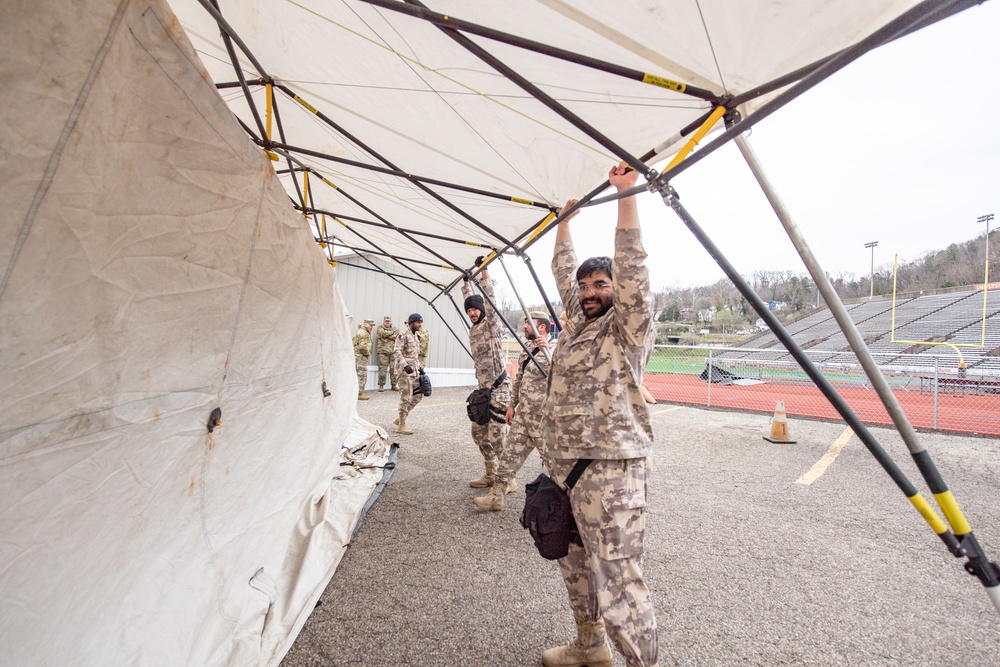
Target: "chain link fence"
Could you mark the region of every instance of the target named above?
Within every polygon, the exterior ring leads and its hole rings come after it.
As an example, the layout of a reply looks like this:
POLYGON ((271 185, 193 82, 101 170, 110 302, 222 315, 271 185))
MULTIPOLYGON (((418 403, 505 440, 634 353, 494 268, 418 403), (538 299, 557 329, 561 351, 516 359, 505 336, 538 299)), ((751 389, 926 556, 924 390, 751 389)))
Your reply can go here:
MULTIPOLYGON (((762 350, 690 346, 665 346, 657 345, 647 366, 644 384, 658 401, 773 414, 777 401, 784 401, 787 415, 840 421, 841 417, 799 365, 783 348, 762 350)), ((968 368, 961 367, 958 357, 923 353, 872 352, 875 359, 914 428, 1000 437, 1000 359, 968 368)), ((805 350, 806 354, 864 423, 872 425, 891 425, 891 420, 853 352, 805 350)))

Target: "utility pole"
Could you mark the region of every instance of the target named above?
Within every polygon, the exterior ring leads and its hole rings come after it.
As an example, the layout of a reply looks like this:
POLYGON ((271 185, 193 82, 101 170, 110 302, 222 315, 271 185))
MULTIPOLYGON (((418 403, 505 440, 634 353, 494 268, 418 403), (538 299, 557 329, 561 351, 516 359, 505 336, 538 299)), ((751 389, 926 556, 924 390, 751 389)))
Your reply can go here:
MULTIPOLYGON (((987 276, 988 278, 989 258, 989 224, 994 218, 994 214, 991 213, 977 217, 977 223, 986 223, 986 242, 985 246, 986 252, 986 258, 987 276)), ((988 289, 988 287, 984 285, 984 289, 988 289)))
POLYGON ((863 247, 871 249, 871 261, 870 284, 870 299, 874 298, 873 297, 874 283, 874 248, 878 245, 879 241, 872 241, 874 242, 865 243, 863 247))

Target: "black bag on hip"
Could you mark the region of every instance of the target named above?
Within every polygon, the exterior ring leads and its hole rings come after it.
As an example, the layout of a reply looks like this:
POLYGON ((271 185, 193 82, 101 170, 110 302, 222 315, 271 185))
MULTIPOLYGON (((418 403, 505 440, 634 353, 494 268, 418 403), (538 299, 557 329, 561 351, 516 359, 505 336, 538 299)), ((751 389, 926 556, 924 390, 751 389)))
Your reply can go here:
POLYGON ((521 525, 528 530, 541 556, 549 560, 554 560, 565 557, 568 553, 570 543, 583 546, 573 514, 568 492, 593 460, 580 458, 574 466, 566 480, 566 489, 561 488, 553 479, 542 473, 535 480, 525 486, 526 499, 521 519, 521 525))
POLYGON ((484 425, 488 424, 491 418, 491 412, 490 408, 492 391, 501 385, 507 376, 505 369, 494 382, 491 387, 478 389, 472 391, 467 398, 467 413, 470 420, 479 425, 484 425))
POLYGON ((427 397, 431 396, 432 390, 431 382, 428 373, 427 375, 422 368, 419 371, 419 384, 414 390, 413 395, 420 393, 427 397))

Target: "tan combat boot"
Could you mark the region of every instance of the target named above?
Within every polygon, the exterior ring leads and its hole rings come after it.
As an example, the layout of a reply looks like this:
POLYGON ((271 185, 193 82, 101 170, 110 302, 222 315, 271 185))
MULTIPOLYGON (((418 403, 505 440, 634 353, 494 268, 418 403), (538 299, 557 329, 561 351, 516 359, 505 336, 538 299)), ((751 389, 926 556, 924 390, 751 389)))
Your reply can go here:
POLYGON ((512 493, 518 491, 518 484, 515 478, 511 478, 508 484, 506 489, 506 493, 512 493))
POLYGON ((384 385, 380 385, 378 388, 378 392, 383 393, 384 391, 384 385))
POLYGON ((468 485, 473 488, 483 488, 492 487, 495 481, 496 464, 487 462, 485 465, 485 473, 482 477, 469 481, 468 485))
POLYGON ((358 400, 369 400, 370 398, 369 396, 361 392, 358 396, 358 400))
POLYGON ((492 486, 489 493, 483 496, 475 498, 472 502, 479 508, 484 510, 501 511, 504 507, 504 497, 506 494, 506 485, 501 482, 497 481, 492 486))
POLYGON ((414 433, 413 430, 408 427, 404 419, 399 419, 396 429, 397 433, 405 435, 411 435, 414 433))
POLYGON ((578 624, 578 638, 571 644, 548 649, 542 653, 542 662, 545 667, 613 667, 613 660, 611 651, 607 641, 604 625, 602 621, 578 624))

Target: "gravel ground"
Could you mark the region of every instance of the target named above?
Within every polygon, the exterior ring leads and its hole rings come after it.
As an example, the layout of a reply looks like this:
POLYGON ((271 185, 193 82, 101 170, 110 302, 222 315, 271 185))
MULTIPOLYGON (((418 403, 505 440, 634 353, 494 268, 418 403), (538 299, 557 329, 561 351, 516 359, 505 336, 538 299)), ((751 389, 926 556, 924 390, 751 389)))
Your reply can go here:
MULTIPOLYGON (((845 431, 842 423, 791 420, 790 430, 798 445, 774 445, 761 439, 770 426, 768 417, 659 404, 651 407, 657 440, 648 497, 645 573, 653 594, 660 631, 661 665, 952 665, 966 667, 1000 665, 1000 619, 977 580, 966 574, 856 438, 852 438, 826 473, 808 486, 795 483, 845 431)), ((423 401, 409 417, 415 436, 392 436, 400 443, 399 466, 282 665, 286 667, 361 665, 504 666, 540 665, 540 650, 572 639, 574 629, 556 564, 540 558, 518 521, 524 500, 523 485, 543 470, 534 453, 519 474, 520 488, 502 512, 479 512, 470 501, 481 492, 465 484, 482 473, 481 457, 472 443, 464 410, 465 389, 443 389, 423 401)), ((1000 561, 1000 440, 920 434, 990 558, 1000 561)), ((930 496, 898 435, 890 429, 872 431, 926 497, 930 496)), ((390 428, 399 394, 386 392, 358 405, 361 417, 390 428)))

